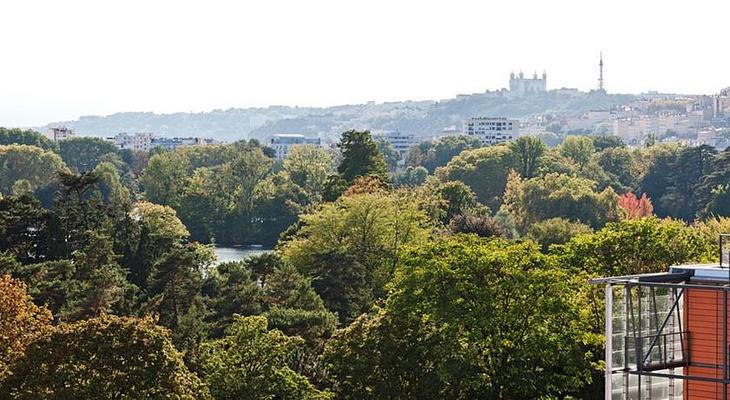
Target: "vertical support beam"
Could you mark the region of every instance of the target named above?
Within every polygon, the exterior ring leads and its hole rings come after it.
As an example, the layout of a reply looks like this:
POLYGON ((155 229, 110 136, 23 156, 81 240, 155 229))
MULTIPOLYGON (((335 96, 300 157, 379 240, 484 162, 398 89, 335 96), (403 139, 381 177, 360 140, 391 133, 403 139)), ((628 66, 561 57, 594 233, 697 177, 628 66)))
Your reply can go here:
POLYGON ((606 342, 605 351, 605 400, 611 400, 612 394, 613 350, 613 331, 612 327, 613 317, 613 285, 609 283, 605 288, 605 305, 606 309, 605 314, 605 338, 606 342))
POLYGON ((727 288, 723 288, 722 291, 722 400, 727 400, 727 288))
POLYGON ((623 388, 623 399, 629 399, 629 386, 628 359, 628 352, 627 339, 628 335, 629 305, 629 301, 630 291, 628 286, 624 286, 622 292, 623 313, 622 324, 622 330, 624 337, 623 345, 624 344, 623 352, 624 354, 624 366, 623 379, 624 383, 623 388))

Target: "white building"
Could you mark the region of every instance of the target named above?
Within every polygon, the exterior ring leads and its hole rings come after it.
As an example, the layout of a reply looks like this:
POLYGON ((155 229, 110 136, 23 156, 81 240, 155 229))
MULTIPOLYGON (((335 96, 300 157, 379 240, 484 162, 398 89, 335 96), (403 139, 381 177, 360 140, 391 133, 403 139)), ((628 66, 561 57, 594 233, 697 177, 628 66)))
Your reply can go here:
POLYGON ((388 142, 396 152, 401 160, 404 160, 412 146, 418 144, 415 135, 402 133, 396 131, 384 132, 386 133, 376 134, 373 138, 377 141, 382 140, 388 142))
POLYGON ((532 78, 525 78, 521 71, 516 77, 513 71, 510 75, 510 79, 509 83, 510 87, 510 94, 520 97, 546 92, 546 84, 547 74, 543 71, 542 77, 538 78, 537 72, 534 73, 532 78))
POLYGON ((481 140, 484 145, 491 145, 511 141, 517 137, 519 133, 519 121, 500 117, 472 117, 464 122, 463 134, 475 137, 481 140))
POLYGON ((313 145, 319 147, 321 146, 321 139, 317 137, 310 137, 300 134, 276 134, 271 136, 269 142, 269 146, 275 150, 277 159, 282 160, 287 156, 292 146, 299 145, 313 145))
POLYGON ((71 138, 75 137, 75 133, 73 129, 62 126, 58 126, 60 127, 50 128, 47 133, 47 137, 52 141, 57 142, 71 138))
POLYGON ((137 151, 149 151, 152 147, 153 136, 152 133, 145 132, 141 132, 130 134, 123 132, 112 137, 108 137, 107 140, 115 144, 120 149, 127 149, 137 151))

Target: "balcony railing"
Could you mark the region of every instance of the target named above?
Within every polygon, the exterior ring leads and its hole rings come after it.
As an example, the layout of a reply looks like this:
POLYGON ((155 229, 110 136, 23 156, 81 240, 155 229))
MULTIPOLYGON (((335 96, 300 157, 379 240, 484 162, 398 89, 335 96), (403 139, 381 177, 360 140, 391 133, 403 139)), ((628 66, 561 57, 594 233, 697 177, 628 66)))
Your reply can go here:
POLYGON ((652 371, 685 366, 689 360, 689 332, 672 332, 635 337, 631 336, 626 336, 624 349, 625 353, 625 366, 626 370, 652 371))

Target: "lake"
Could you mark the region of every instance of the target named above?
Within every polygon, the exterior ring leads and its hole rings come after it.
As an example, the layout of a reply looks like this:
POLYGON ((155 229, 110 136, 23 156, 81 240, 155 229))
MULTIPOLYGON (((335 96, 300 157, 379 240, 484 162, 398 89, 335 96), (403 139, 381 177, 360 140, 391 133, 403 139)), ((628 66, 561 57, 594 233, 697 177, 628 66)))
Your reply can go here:
POLYGON ((256 246, 235 246, 231 247, 221 246, 217 246, 215 249, 217 260, 216 264, 224 262, 239 261, 255 256, 267 253, 272 251, 272 249, 268 249, 256 246))

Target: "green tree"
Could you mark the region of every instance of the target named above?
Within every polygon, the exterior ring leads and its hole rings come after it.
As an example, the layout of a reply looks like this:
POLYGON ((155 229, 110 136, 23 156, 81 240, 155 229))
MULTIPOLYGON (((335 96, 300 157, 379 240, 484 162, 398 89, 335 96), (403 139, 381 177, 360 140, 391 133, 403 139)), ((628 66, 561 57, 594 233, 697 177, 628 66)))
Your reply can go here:
POLYGON ((592 136, 590 137, 593 143, 595 150, 599 152, 608 149, 625 148, 626 145, 621 138, 617 136, 612 136, 601 135, 597 136, 592 136))
POLYGON ((287 360, 303 342, 301 338, 285 336, 281 331, 267 329, 267 320, 264 316, 247 317, 235 316, 224 338, 204 343, 202 347, 202 364, 204 379, 215 399, 328 399, 332 396, 328 393, 317 390, 305 377, 297 373, 287 366, 287 360))
POLYGON ((575 236, 586 233, 591 233, 592 229, 588 226, 584 224, 576 222, 572 222, 563 218, 551 218, 546 220, 537 222, 530 226, 527 232, 527 237, 532 240, 540 244, 543 252, 547 252, 551 245, 558 244, 563 244, 567 242, 575 236))
POLYGON ((666 271, 668 266, 689 262, 702 262, 716 256, 707 240, 695 230, 690 228, 680 221, 651 218, 644 218, 637 220, 625 220, 607 225, 602 229, 590 235, 578 235, 564 245, 553 248, 563 264, 577 271, 585 271, 600 276, 625 275, 666 271))
POLYGON ((294 146, 289 152, 283 164, 284 171, 287 171, 292 181, 303 189, 307 195, 310 203, 316 203, 322 200, 322 195, 324 191, 328 176, 335 172, 335 167, 334 160, 331 154, 324 149, 309 145, 294 146))
POLYGON ((587 165, 595 151, 594 143, 590 137, 582 136, 567 136, 559 148, 562 155, 575 161, 581 170, 587 165))
POLYGON ((342 155, 342 160, 338 168, 338 172, 343 179, 349 183, 353 182, 357 177, 364 176, 378 176, 382 181, 387 181, 387 166, 384 158, 378 149, 377 144, 373 141, 369 131, 358 131, 352 130, 343 133, 338 147, 340 148, 342 155))
POLYGON ((302 225, 290 239, 280 245, 283 258, 305 274, 313 279, 313 285, 329 309, 338 313, 341 320, 345 321, 357 315, 370 305, 370 299, 382 295, 385 283, 389 281, 394 267, 404 247, 425 240, 432 229, 431 223, 414 198, 404 191, 391 194, 367 193, 341 197, 335 202, 324 205, 315 211, 301 216, 302 225))
POLYGON ((444 237, 414 249, 403 259, 384 307, 376 315, 364 315, 334 336, 327 346, 324 355, 337 396, 344 399, 370 398, 375 399, 398 398, 428 399, 435 398, 463 399, 482 398, 562 398, 590 381, 590 359, 581 344, 596 341, 584 320, 580 290, 587 284, 572 277, 530 243, 512 244, 499 240, 488 241, 471 236, 460 235, 453 237, 444 237))
POLYGON ((149 276, 148 291, 150 298, 147 303, 146 308, 159 314, 159 320, 162 325, 172 329, 176 329, 182 317, 188 314, 191 308, 199 305, 201 301, 200 296, 203 278, 202 274, 203 270, 214 258, 212 251, 209 247, 193 244, 182 246, 176 246, 162 256, 153 266, 149 276))
POLYGON ((98 318, 61 325, 29 344, 23 357, 11 364, 11 376, 0 384, 0 396, 4 398, 25 399, 81 399, 98 398, 121 399, 210 399, 208 391, 199 379, 185 367, 181 357, 170 341, 167 331, 154 325, 150 319, 121 318, 112 316, 98 318))
POLYGON ((9 196, 0 198, 0 251, 10 253, 19 261, 24 264, 42 261, 46 255, 48 234, 47 229, 50 216, 48 211, 42 208, 40 204, 32 195, 26 194, 19 196, 9 196))
POLYGON ((46 151, 38 147, 26 145, 13 144, 0 146, 0 194, 7 195, 12 193, 14 184, 20 180, 25 180, 29 185, 31 190, 35 190, 50 183, 58 171, 65 169, 65 165, 58 155, 50 151, 46 151))
POLYGON ((589 225, 594 228, 599 228, 608 222, 617 220, 619 216, 617 195, 610 187, 601 192, 595 192, 596 183, 586 179, 551 173, 544 176, 523 180, 517 175, 511 176, 505 194, 505 202, 503 207, 514 216, 522 233, 526 232, 531 225, 542 220, 559 217, 589 225))
POLYGON ((91 137, 74 137, 59 142, 60 152, 61 157, 69 168, 76 173, 91 171, 100 163, 103 156, 109 153, 116 153, 117 149, 114 144, 101 138, 91 137))
POLYGON ((146 199, 154 203, 170 206, 177 209, 180 200, 187 184, 186 180, 190 163, 188 156, 184 152, 172 151, 153 155, 150 159, 140 178, 141 185, 143 185, 146 199))
POLYGON ((400 158, 397 152, 393 148, 391 144, 385 140, 379 140, 376 142, 378 150, 383 157, 386 163, 388 172, 393 173, 396 171, 400 158))
POLYGON ((436 171, 436 176, 443 181, 461 181, 470 187, 477 196, 480 202, 492 209, 497 209, 501 203, 501 199, 504 192, 508 173, 514 167, 513 154, 508 146, 498 145, 466 151, 455 157, 444 167, 436 171))
POLYGON ((408 166, 405 171, 399 174, 396 174, 393 179, 393 183, 395 187, 410 186, 419 186, 423 184, 428 177, 428 170, 421 166, 416 167, 408 166))
POLYGON ((7 128, 0 127, 0 145, 22 144, 25 145, 35 146, 47 151, 58 153, 59 149, 58 145, 42 134, 31 130, 24 130, 16 128, 7 129, 7 128))
POLYGON ((522 136, 510 143, 510 147, 515 158, 516 165, 521 176, 527 179, 532 178, 537 172, 541 158, 547 149, 547 147, 539 138, 532 136, 522 136))

